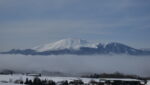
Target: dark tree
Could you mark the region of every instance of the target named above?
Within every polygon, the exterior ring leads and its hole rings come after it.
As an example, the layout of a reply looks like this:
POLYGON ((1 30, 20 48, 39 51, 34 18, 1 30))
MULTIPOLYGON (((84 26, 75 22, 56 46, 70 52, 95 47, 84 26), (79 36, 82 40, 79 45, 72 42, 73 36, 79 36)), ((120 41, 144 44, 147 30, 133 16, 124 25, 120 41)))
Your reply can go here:
POLYGON ((56 84, 53 80, 49 80, 48 83, 48 85, 56 85, 56 84))
POLYGON ((36 77, 35 79, 34 77, 33 84, 34 85, 42 85, 42 83, 40 79, 41 78, 36 77))

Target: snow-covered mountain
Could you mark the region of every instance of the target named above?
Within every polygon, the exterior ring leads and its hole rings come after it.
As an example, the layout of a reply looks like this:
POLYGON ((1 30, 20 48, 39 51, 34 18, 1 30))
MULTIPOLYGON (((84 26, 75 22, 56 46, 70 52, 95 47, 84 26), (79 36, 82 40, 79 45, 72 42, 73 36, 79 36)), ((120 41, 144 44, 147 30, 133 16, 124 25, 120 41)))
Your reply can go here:
POLYGON ((7 52, 1 52, 1 54, 16 54, 33 55, 50 55, 54 54, 52 55, 69 54, 84 55, 101 54, 120 54, 137 55, 150 55, 150 51, 148 50, 135 49, 135 48, 128 46, 124 44, 113 42, 106 44, 101 43, 99 42, 95 43, 84 40, 78 39, 74 39, 68 38, 70 39, 65 39, 54 42, 48 44, 37 46, 33 48, 21 50, 17 49, 13 49, 7 52))
POLYGON ((60 50, 67 49, 74 50, 78 50, 82 47, 97 48, 97 44, 99 43, 92 43, 85 40, 78 39, 74 39, 68 38, 69 39, 65 39, 61 40, 51 43, 43 45, 37 46, 38 47, 30 48, 38 52, 49 51, 60 50))

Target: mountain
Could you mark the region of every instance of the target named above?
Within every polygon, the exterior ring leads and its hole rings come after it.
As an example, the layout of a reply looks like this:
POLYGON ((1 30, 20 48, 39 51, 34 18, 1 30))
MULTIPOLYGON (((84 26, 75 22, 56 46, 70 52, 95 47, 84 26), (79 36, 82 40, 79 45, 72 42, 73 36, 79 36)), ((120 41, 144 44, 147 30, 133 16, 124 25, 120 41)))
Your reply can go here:
POLYGON ((7 52, 1 52, 1 54, 15 54, 32 55, 54 55, 67 54, 84 55, 102 54, 119 54, 136 55, 150 55, 150 51, 148 50, 137 49, 126 45, 124 44, 119 43, 115 42, 112 42, 107 44, 97 43, 89 42, 85 40, 77 39, 65 39, 61 40, 47 44, 34 47, 35 48, 26 49, 22 50, 18 49, 13 49, 7 52))
POLYGON ((74 39, 68 38, 69 39, 65 39, 61 40, 51 43, 43 45, 38 46, 31 49, 38 51, 39 52, 47 51, 60 50, 67 49, 74 50, 78 50, 82 47, 97 48, 97 44, 91 43, 85 40, 78 39, 74 39))

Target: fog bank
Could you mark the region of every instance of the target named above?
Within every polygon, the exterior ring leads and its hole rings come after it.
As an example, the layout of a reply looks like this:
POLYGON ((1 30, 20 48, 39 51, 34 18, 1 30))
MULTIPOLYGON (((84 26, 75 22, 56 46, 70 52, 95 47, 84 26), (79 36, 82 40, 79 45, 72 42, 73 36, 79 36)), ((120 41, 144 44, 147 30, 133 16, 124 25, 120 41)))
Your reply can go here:
POLYGON ((34 56, 16 55, 0 55, 0 70, 7 69, 17 70, 26 71, 42 71, 44 70, 49 71, 53 71, 71 73, 84 73, 88 72, 97 73, 101 73, 105 72, 108 73, 119 72, 127 74, 135 74, 143 76, 150 76, 150 56, 137 56, 119 55, 91 55, 87 56, 69 55, 63 55, 39 56, 34 56))

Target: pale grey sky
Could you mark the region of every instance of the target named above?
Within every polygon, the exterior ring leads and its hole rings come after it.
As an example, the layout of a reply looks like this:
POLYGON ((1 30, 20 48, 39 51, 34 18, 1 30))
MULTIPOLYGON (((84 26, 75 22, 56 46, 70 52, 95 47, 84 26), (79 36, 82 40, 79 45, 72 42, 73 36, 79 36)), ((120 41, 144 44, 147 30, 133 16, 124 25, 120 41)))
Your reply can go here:
POLYGON ((107 0, 1 0, 0 3, 0 51, 8 50, 14 48, 30 48, 40 44, 44 44, 61 39, 68 38, 78 38, 95 41, 106 42, 112 41, 115 42, 120 42, 132 46, 136 48, 150 48, 150 37, 149 39, 150 33, 150 10, 149 12, 150 6, 150 0, 111 0, 113 1, 107 0))

